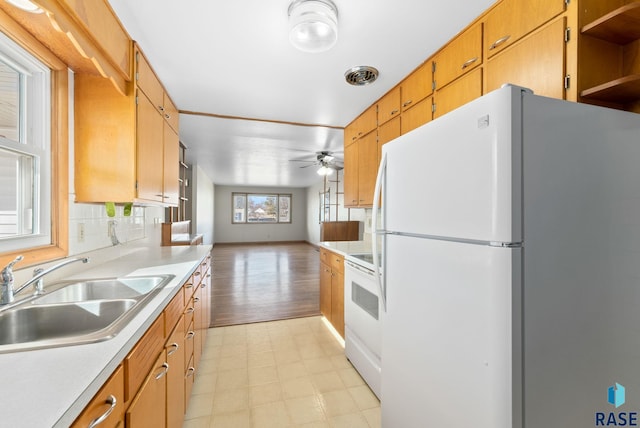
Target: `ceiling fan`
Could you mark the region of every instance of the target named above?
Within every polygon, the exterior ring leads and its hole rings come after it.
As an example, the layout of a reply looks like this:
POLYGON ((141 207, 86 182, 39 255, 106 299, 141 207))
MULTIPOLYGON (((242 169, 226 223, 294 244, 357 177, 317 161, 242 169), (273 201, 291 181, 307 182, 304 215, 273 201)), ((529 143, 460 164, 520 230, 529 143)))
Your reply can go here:
POLYGON ((305 168, 316 165, 321 167, 317 171, 319 175, 328 175, 332 174, 334 170, 338 171, 343 169, 344 167, 341 161, 340 161, 333 156, 333 152, 327 151, 320 151, 316 153, 316 160, 300 160, 294 159, 290 161, 295 162, 305 162, 310 164, 301 166, 300 168, 305 168))

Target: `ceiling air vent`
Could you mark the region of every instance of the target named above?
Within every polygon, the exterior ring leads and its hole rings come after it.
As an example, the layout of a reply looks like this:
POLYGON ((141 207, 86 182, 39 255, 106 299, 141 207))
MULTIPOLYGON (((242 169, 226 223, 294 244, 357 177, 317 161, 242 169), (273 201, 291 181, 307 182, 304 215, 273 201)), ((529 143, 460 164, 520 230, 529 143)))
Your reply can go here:
POLYGON ((373 67, 369 66, 357 66, 350 69, 345 72, 345 78, 348 83, 355 86, 363 86, 374 82, 377 78, 379 73, 377 69, 373 67))

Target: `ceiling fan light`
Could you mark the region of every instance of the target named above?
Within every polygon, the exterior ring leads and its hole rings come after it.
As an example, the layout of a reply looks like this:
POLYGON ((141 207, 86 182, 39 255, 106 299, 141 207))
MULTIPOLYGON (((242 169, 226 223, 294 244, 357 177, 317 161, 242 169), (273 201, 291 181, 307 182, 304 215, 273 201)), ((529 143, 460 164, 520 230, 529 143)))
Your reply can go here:
POLYGON ((330 0, 296 0, 290 4, 288 12, 290 29, 289 36, 290 41, 294 47, 305 52, 316 53, 328 50, 334 46, 337 41, 338 30, 337 27, 337 9, 334 3, 330 0))
POLYGON ((42 13, 43 11, 39 6, 28 0, 4 0, 7 2, 19 8, 28 12, 35 13, 42 13))
POLYGON ((322 176, 326 176, 334 174, 333 173, 333 169, 323 165, 317 170, 317 174, 322 176))

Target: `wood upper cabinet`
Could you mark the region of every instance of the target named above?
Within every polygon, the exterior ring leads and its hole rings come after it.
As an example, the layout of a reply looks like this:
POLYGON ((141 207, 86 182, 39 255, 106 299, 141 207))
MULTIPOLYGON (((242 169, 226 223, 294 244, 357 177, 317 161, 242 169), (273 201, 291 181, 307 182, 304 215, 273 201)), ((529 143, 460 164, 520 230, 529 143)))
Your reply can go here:
POLYGON ((84 74, 75 74, 75 193, 77 202, 137 202, 177 206, 179 202, 179 163, 178 118, 177 110, 171 102, 140 50, 136 48, 136 84, 126 96, 121 95, 105 78, 84 74), (169 108, 165 112, 165 102, 169 108))
POLYGON ((356 142, 344 146, 344 203, 345 207, 358 207, 358 144, 356 142))
POLYGON ((382 154, 382 146, 388 142, 393 140, 401 135, 401 117, 397 117, 393 119, 380 126, 378 130, 378 163, 380 162, 382 154))
POLYGON ((434 96, 434 119, 443 115, 465 104, 482 95, 482 69, 477 69, 455 81, 441 90, 436 92, 434 96))
POLYGON ((478 23, 457 37, 451 42, 434 57, 434 80, 436 90, 443 87, 460 76, 474 69, 482 64, 482 23, 478 23))
POLYGON ((365 207, 369 207, 373 205, 374 190, 378 166, 378 155, 377 132, 371 132, 357 141, 358 149, 358 206, 365 207))
MULTIPOLYGON (((559 14, 565 10, 565 0, 503 0, 486 15, 484 45, 487 56, 491 57, 559 14)), ((541 50, 538 46, 533 52, 537 52, 541 50)))
POLYGON ((164 109, 164 91, 162 86, 142 52, 136 47, 135 53, 136 67, 136 83, 138 88, 145 93, 147 97, 151 102, 155 109, 162 112, 164 109))
POLYGON ((565 18, 561 17, 495 56, 489 59, 486 66, 486 84, 485 93, 498 88, 505 83, 510 83, 531 89, 535 94, 560 99, 564 98, 565 90, 564 86, 565 54, 566 45, 564 40, 565 18))
POLYGON ((400 86, 397 86, 381 98, 377 103, 378 111, 378 126, 379 126, 400 115, 401 109, 401 90, 400 86))
POLYGON ((432 68, 433 66, 431 61, 427 61, 414 71, 401 82, 401 106, 403 110, 410 108, 429 95, 433 92, 433 73, 432 68))
POLYGON ((377 127, 377 105, 375 104, 366 110, 345 128, 345 137, 344 144, 347 145, 353 142, 372 131, 377 127))
POLYGON ((122 366, 120 365, 86 407, 79 417, 72 423, 71 428, 85 428, 104 415, 108 415, 99 426, 106 428, 113 428, 122 427, 124 423, 124 371, 122 366))
POLYGON ((163 202, 163 168, 164 164, 163 157, 163 120, 156 110, 153 104, 144 93, 139 91, 137 99, 137 124, 136 122, 137 148, 137 198, 143 200, 148 201, 163 202))
POLYGON ((406 110, 402 113, 400 133, 403 135, 420 126, 431 121, 433 114, 433 96, 429 96, 428 98, 424 99, 415 105, 410 109, 406 110))

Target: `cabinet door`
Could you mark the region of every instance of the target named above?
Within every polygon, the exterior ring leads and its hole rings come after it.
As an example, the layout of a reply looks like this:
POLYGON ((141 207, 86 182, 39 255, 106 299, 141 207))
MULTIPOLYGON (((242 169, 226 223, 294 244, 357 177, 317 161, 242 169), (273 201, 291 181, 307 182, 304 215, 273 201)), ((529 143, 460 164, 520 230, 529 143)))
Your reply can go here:
POLYGON ((164 151, 163 156, 163 202, 171 205, 178 206, 179 200, 179 193, 180 189, 179 180, 179 137, 166 121, 162 124, 164 133, 163 142, 164 151))
POLYGON ((398 86, 385 95, 378 103, 378 125, 380 126, 390 120, 400 115, 400 106, 401 100, 400 91, 400 87, 398 86))
POLYGON ((161 167, 163 164, 163 120, 151 102, 142 92, 138 91, 137 112, 137 125, 136 129, 137 139, 137 194, 139 199, 159 202, 163 202, 163 171, 161 167))
POLYGON ((482 24, 476 24, 448 44, 441 52, 437 54, 434 60, 435 64, 434 78, 436 89, 443 87, 460 76, 470 71, 482 63, 482 24))
POLYGON ((381 154, 382 146, 388 142, 393 140, 401 135, 401 117, 397 117, 381 125, 378 129, 378 164, 381 159, 381 154))
POLYGON ((432 110, 433 106, 432 101, 433 97, 428 97, 417 104, 410 109, 403 111, 401 119, 401 126, 400 133, 404 134, 432 120, 432 110))
MULTIPOLYGON (((525 1, 515 0, 504 0, 487 14, 485 22, 485 51, 490 58, 525 35, 564 11, 565 5, 565 0, 529 0, 525 1)), ((541 47, 537 47, 528 53, 542 52, 541 47)))
POLYGON ((482 95, 482 69, 478 69, 464 76, 437 92, 434 96, 435 111, 434 112, 434 118, 439 117, 453 110, 458 107, 463 105, 482 95))
POLYGON ((166 387, 168 368, 165 358, 164 350, 155 362, 152 369, 141 388, 126 412, 126 426, 138 428, 162 428, 166 426, 166 387))
POLYGON ((177 134, 179 134, 179 114, 178 110, 172 101, 167 93, 165 91, 164 95, 163 108, 164 108, 163 115, 167 122, 175 132, 177 134))
POLYGON ((401 82, 401 106, 403 110, 408 109, 432 93, 433 82, 432 65, 432 61, 427 61, 401 82))
POLYGON ((365 110, 357 120, 358 125, 357 128, 357 137, 360 138, 366 134, 373 130, 377 127, 377 105, 375 104, 365 110))
POLYGON ((343 273, 332 269, 331 286, 331 322, 334 327, 343 338, 344 334, 345 327, 344 322, 344 277, 343 273))
POLYGON ((182 316, 176 325, 166 344, 166 353, 169 370, 167 374, 167 389, 166 393, 167 411, 167 428, 178 428, 182 427, 185 411, 185 398, 184 367, 185 363, 184 342, 185 338, 184 317, 182 316))
POLYGON ((345 207, 353 207, 358 205, 358 143, 356 142, 344 147, 344 172, 343 176, 344 180, 344 203, 345 207))
POLYGON ((164 111, 164 91, 162 86, 145 57, 139 49, 136 49, 136 77, 137 87, 145 93, 151 102, 152 106, 158 111, 164 111))
POLYGON ((487 75, 485 93, 498 88, 505 83, 510 83, 532 89, 535 94, 554 98, 563 99, 565 95, 564 84, 565 56, 565 44, 564 39, 565 19, 561 18, 524 39, 507 50, 487 60, 486 71, 487 75))
POLYGON ((357 141, 358 151, 358 206, 371 206, 373 203, 374 190, 378 166, 378 155, 377 132, 374 131, 361 138, 357 141))
POLYGON ((332 294, 331 277, 332 279, 331 269, 329 265, 321 263, 320 268, 320 312, 329 320, 331 320, 331 310, 332 294))
POLYGON ((124 370, 120 365, 114 373, 92 400, 85 408, 81 415, 77 418, 71 426, 71 428, 85 428, 104 415, 110 412, 106 418, 101 422, 100 427, 109 428, 115 428, 123 425, 124 419, 124 370))

